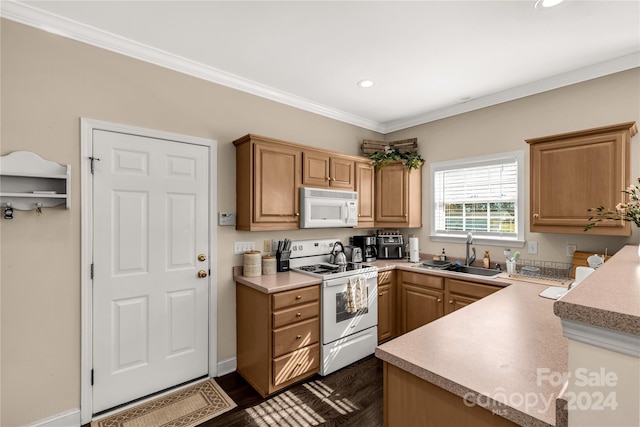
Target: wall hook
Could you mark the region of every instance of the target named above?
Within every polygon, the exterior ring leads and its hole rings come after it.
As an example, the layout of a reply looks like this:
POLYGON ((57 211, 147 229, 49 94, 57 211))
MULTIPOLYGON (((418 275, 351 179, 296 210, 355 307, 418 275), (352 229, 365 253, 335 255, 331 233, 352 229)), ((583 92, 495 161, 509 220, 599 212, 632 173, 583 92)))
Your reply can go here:
POLYGON ((13 219, 13 209, 11 203, 7 203, 5 204, 4 217, 6 219, 13 219))

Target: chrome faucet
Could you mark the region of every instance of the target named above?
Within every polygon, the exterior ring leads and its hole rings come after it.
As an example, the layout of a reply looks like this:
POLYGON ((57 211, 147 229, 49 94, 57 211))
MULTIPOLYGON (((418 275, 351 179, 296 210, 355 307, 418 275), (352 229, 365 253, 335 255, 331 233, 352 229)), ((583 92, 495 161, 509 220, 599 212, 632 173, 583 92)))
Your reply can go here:
POLYGON ((476 253, 475 248, 471 248, 472 252, 472 254, 470 257, 470 246, 473 242, 473 236, 471 232, 470 231, 467 235, 466 244, 466 252, 465 265, 469 266, 470 265, 475 261, 476 257, 476 253))

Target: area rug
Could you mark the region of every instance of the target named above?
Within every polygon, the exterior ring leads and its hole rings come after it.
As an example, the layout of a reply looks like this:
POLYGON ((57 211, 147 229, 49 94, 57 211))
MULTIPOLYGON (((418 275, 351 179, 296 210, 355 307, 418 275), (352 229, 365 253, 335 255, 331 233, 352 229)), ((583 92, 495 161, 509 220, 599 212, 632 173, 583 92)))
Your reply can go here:
POLYGON ((194 427, 236 407, 235 403, 213 379, 195 384, 171 393, 92 422, 90 427, 194 427))

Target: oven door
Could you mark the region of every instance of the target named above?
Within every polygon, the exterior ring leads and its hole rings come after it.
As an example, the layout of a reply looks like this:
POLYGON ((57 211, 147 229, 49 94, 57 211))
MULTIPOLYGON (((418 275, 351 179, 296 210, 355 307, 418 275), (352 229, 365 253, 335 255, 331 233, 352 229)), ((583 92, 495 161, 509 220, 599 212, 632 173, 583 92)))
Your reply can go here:
POLYGON ((376 326, 378 318, 377 289, 377 270, 362 274, 366 282, 367 295, 365 307, 353 313, 347 312, 347 303, 348 299, 347 290, 349 277, 330 279, 323 281, 322 296, 322 343, 326 344, 372 327, 376 326))

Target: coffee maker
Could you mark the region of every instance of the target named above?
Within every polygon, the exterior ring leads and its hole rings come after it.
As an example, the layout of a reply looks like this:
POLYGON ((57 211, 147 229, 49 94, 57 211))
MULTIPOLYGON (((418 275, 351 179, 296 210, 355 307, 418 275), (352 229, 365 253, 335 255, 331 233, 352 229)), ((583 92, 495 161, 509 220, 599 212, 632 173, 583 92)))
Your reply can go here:
POLYGON ((377 256, 377 244, 375 235, 369 236, 353 236, 353 245, 362 248, 362 262, 372 262, 376 260, 377 256))

